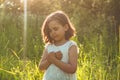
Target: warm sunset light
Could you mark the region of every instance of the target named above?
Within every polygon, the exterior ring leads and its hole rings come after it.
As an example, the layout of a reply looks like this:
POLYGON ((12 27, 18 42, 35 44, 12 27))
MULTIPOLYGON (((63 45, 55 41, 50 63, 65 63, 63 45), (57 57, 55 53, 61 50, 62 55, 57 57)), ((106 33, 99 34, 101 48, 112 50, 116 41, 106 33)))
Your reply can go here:
POLYGON ((26 48, 27 44, 27 0, 24 0, 24 28, 23 41, 23 46, 24 44, 23 51, 23 58, 25 59, 27 51, 27 46, 26 48))
MULTIPOLYGON (((27 2, 33 2, 35 0, 27 0, 27 2)), ((25 0, 20 0, 21 3, 25 2, 23 1, 25 0)))
POLYGON ((120 0, 0 0, 0 80, 120 80, 120 0))

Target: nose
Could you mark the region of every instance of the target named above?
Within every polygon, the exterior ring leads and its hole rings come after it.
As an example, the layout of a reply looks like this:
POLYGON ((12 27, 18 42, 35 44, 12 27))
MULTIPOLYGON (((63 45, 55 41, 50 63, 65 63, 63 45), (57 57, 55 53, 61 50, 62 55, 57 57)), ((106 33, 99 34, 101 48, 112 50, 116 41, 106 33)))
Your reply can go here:
POLYGON ((54 29, 53 31, 52 29, 51 34, 54 35, 55 33, 54 29))

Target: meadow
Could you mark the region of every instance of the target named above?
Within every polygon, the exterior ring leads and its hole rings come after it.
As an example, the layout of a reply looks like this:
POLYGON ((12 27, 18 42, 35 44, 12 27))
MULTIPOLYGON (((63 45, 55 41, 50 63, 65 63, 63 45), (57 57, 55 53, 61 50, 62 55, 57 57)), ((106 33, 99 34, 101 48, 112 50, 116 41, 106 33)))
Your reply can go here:
POLYGON ((72 40, 76 41, 79 48, 77 72, 77 80, 120 80, 120 51, 119 53, 120 45, 120 11, 120 0, 0 0, 0 80, 42 80, 43 74, 43 72, 39 70, 38 64, 39 64, 44 47, 45 43, 44 45, 41 34, 41 27, 44 20, 47 15, 52 12, 58 10, 62 10, 67 13, 71 21, 75 27, 77 32, 75 37, 71 38, 72 40), (24 27, 25 25, 25 12, 27 12, 26 14, 27 19, 26 24, 26 32, 24 27))
MULTIPOLYGON (((27 22, 27 43, 26 49, 27 49, 26 53, 22 53, 24 52, 23 33, 24 30, 23 25, 24 25, 23 18, 23 14, 18 15, 20 16, 14 16, 13 14, 9 14, 2 16, 4 15, 0 14, 1 18, 0 16, 0 80, 42 80, 43 74, 43 72, 39 70, 38 65, 41 58, 42 53, 44 46, 44 44, 42 40, 40 29, 43 21, 45 17, 40 15, 38 16, 30 14, 28 15, 27 22)), ((106 39, 106 37, 108 38, 106 28, 105 26, 108 26, 107 23, 102 22, 103 20, 103 19, 99 20, 99 22, 95 24, 92 23, 91 26, 95 25, 100 24, 102 23, 103 25, 105 28, 102 28, 103 33, 102 37, 101 35, 99 36, 94 33, 89 35, 84 33, 85 34, 84 36, 81 32, 76 35, 77 36, 71 39, 75 41, 76 41, 78 45, 79 49, 78 63, 77 76, 78 80, 120 80, 120 55, 117 49, 116 43, 114 39, 115 38, 109 38, 113 41, 110 43, 109 39, 106 39), (87 37, 87 36, 91 36, 92 37, 87 37), (80 36, 83 35, 82 37, 80 36)), ((74 23, 76 22, 75 26, 79 26, 79 24, 77 24, 77 20, 75 21, 71 19, 73 22, 74 23)), ((79 32, 79 28, 77 27, 78 32, 79 32)), ((88 31, 89 33, 89 28, 88 31)))

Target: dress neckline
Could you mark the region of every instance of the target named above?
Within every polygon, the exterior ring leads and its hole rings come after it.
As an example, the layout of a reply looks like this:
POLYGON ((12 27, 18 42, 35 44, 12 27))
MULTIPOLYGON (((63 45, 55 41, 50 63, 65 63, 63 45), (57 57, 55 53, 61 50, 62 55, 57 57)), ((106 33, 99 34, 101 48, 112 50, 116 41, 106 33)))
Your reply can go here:
POLYGON ((53 44, 54 46, 59 47, 66 45, 69 41, 70 40, 67 41, 64 43, 60 45, 57 45, 53 44))

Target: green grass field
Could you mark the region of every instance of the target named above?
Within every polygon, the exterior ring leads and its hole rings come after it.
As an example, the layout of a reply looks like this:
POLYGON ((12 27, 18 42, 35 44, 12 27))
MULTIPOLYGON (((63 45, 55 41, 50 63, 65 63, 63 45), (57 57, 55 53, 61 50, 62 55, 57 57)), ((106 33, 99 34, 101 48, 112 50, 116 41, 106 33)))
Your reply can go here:
MULTIPOLYGON (((44 42, 43 44, 40 32, 40 27, 42 23, 43 19, 43 17, 38 16, 38 18, 37 18, 33 16, 28 16, 27 42, 27 51, 24 56, 24 59, 23 56, 23 50, 24 52, 23 43, 23 17, 21 16, 16 17, 12 18, 14 16, 10 15, 6 15, 5 17, 0 19, 0 80, 42 80, 43 74, 43 72, 39 71, 38 66, 39 62, 41 58, 42 53, 44 46, 44 42)), ((116 46, 112 44, 108 46, 106 46, 103 40, 99 40, 99 42, 98 43, 98 38, 97 36, 91 37, 90 42, 85 35, 84 38, 84 44, 79 41, 78 39, 79 35, 72 39, 77 42, 79 48, 78 67, 77 72, 77 76, 78 80, 120 80, 120 55, 116 49, 116 46)), ((102 39, 103 37, 99 38, 102 39)))

